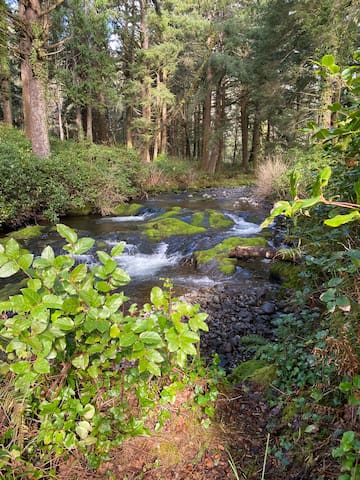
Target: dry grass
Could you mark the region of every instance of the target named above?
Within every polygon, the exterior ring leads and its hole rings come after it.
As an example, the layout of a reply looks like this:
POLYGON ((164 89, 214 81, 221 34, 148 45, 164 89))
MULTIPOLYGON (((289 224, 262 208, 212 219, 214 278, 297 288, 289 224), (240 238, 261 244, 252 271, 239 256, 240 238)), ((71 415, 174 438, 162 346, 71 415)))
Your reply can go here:
POLYGON ((257 195, 263 199, 270 199, 276 197, 283 196, 285 192, 287 185, 286 173, 288 169, 286 162, 281 157, 274 157, 272 158, 267 158, 258 168, 256 173, 257 195))

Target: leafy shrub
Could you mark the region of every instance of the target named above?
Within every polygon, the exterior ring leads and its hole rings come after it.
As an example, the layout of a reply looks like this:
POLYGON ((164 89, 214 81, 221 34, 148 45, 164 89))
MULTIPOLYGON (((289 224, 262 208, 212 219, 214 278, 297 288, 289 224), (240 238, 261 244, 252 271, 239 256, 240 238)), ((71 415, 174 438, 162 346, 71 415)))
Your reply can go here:
POLYGON ((30 144, 22 132, 5 126, 0 126, 0 227, 13 226, 35 218, 40 215, 44 215, 52 221, 76 208, 88 207, 91 211, 105 214, 122 201, 139 192, 138 174, 140 167, 139 160, 133 152, 121 147, 110 147, 91 144, 80 144, 73 142, 62 142, 54 141, 52 145, 52 156, 48 159, 40 159, 32 154, 30 144))
POLYGON ((154 287, 151 293, 151 302, 138 311, 135 304, 126 312, 124 303, 127 298, 118 290, 130 280, 128 274, 117 265, 116 259, 122 252, 124 244, 114 246, 110 253, 98 251, 99 264, 90 270, 86 264, 76 265, 73 255, 86 253, 94 246, 94 240, 90 238, 78 238, 75 231, 64 225, 57 225, 58 232, 68 243, 63 247, 67 254, 55 257, 52 247, 47 246, 37 258, 11 238, 5 246, 0 245, 0 277, 7 278, 18 272, 23 272, 27 278, 27 283, 20 293, 0 303, 1 318, 0 323, 0 372, 2 376, 0 395, 9 400, 1 405, 4 414, 0 423, 0 441, 3 446, 0 458, 0 470, 5 476, 16 468, 19 472, 29 464, 44 465, 44 460, 77 449, 86 453, 90 464, 95 468, 107 456, 111 448, 120 444, 126 436, 145 433, 144 412, 155 405, 156 397, 168 402, 186 383, 193 386, 194 397, 209 415, 213 413, 210 403, 216 398, 216 391, 207 392, 196 384, 197 375, 194 366, 186 373, 188 358, 198 357, 199 330, 207 330, 206 314, 199 312, 199 305, 194 306, 172 298, 171 285, 167 284, 165 289, 154 287))

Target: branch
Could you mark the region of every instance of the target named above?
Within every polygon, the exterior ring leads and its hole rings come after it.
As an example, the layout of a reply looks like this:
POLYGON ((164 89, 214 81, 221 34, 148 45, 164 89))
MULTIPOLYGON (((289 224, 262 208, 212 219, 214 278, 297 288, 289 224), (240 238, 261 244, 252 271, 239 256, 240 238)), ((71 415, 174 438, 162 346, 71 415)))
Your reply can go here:
POLYGON ((55 9, 65 1, 63 0, 56 0, 55 4, 51 6, 45 10, 41 11, 39 16, 42 17, 47 15, 52 11, 55 9))

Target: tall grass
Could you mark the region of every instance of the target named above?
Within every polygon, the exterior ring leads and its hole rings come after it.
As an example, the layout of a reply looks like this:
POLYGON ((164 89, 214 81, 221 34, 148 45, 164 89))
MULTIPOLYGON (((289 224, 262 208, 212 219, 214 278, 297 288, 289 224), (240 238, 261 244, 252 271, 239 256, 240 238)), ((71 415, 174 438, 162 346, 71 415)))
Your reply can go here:
POLYGON ((288 175, 287 175, 289 168, 287 163, 280 157, 267 158, 262 164, 260 164, 256 172, 257 195, 262 199, 272 199, 285 196, 288 186, 288 175))

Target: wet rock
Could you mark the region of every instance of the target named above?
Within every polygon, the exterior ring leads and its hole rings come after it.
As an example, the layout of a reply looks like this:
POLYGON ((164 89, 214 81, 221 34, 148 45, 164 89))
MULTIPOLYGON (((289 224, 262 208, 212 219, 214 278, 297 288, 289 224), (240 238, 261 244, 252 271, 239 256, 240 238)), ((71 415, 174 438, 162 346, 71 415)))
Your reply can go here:
POLYGON ((270 302, 266 302, 262 305, 262 309, 263 313, 270 315, 276 312, 276 307, 274 303, 270 302))

